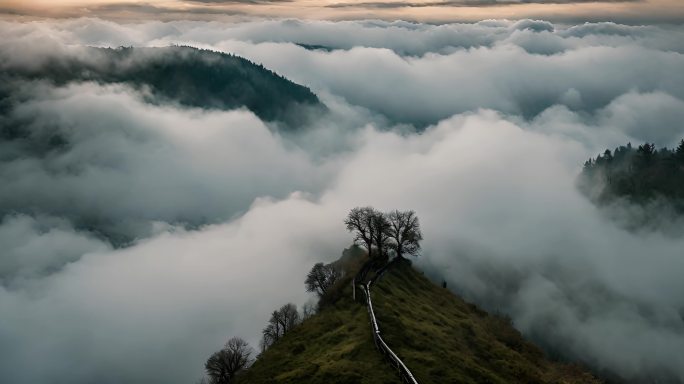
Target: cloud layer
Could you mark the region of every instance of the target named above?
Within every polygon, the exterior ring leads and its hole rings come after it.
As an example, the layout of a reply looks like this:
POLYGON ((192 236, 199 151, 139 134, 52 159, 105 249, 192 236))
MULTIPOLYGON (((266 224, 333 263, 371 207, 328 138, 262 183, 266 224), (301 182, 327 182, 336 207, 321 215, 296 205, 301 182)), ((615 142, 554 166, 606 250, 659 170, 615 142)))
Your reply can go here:
POLYGON ((422 22, 471 22, 485 19, 504 18, 520 19, 531 18, 543 18, 561 22, 610 21, 635 24, 652 23, 681 23, 684 19, 684 7, 679 0, 430 0, 381 1, 347 0, 328 2, 304 0, 199 0, 185 1, 163 0, 148 0, 143 3, 126 0, 62 0, 58 1, 38 0, 5 0, 0 7, 0 16, 17 17, 54 17, 65 18, 87 16, 127 21, 153 18, 164 20, 185 20, 189 19, 223 21, 260 17, 276 18, 293 17, 315 20, 352 20, 362 18, 389 20, 410 20, 422 22))
POLYGON ((572 4, 595 3, 599 2, 608 3, 628 3, 642 1, 640 0, 547 0, 451 0, 447 1, 429 1, 421 2, 399 1, 365 2, 341 3, 330 4, 329 7, 336 8, 354 7, 371 9, 376 8, 380 9, 397 8, 443 7, 488 7, 513 6, 527 4, 572 4))
POLYGON ((574 188, 581 162, 607 147, 647 140, 669 146, 683 137, 684 94, 682 29, 671 27, 633 27, 608 23, 561 26, 541 21, 495 21, 437 26, 399 22, 309 22, 286 20, 226 24, 193 22, 118 24, 92 18, 57 22, 0 23, 0 67, 78 53, 80 45, 143 45, 188 44, 241 54, 314 89, 331 110, 300 134, 282 136, 247 110, 215 111, 149 104, 147 96, 122 85, 22 83, 20 88, 3 89, 0 152, 1 206, 0 243, 5 251, 0 259, 0 377, 11 383, 192 382, 201 375, 203 360, 234 334, 255 342, 270 311, 288 301, 301 304, 308 298, 303 288, 304 275, 314 262, 334 260, 351 240, 341 225, 346 211, 357 205, 373 205, 380 209, 415 209, 424 227, 424 253, 417 264, 429 274, 483 307, 511 315, 517 327, 553 352, 629 381, 684 382, 684 321, 682 237, 657 231, 627 232, 592 205, 574 188), (137 240, 120 248, 110 233, 137 240), (107 237, 91 223, 109 224, 107 237), (327 49, 306 49, 298 44, 320 45, 327 49), (11 136, 17 126, 29 135, 11 136))
POLYGON ((271 134, 265 124, 246 111, 210 113, 199 110, 179 111, 173 108, 154 108, 145 104, 124 87, 103 87, 88 83, 57 89, 42 89, 43 93, 17 107, 4 118, 8 121, 30 127, 29 137, 1 143, 7 158, 0 171, 4 186, 0 195, 0 210, 7 213, 16 210, 54 215, 69 218, 80 228, 93 228, 111 237, 120 237, 124 240, 149 235, 153 222, 199 225, 224 220, 244 210, 256 196, 282 197, 296 189, 315 190, 323 172, 313 168, 301 151, 284 149, 271 134), (256 153, 269 153, 268 157, 252 156, 256 153), (45 151, 34 157, 30 155, 37 151, 45 151), (57 141, 60 145, 49 145, 57 141))

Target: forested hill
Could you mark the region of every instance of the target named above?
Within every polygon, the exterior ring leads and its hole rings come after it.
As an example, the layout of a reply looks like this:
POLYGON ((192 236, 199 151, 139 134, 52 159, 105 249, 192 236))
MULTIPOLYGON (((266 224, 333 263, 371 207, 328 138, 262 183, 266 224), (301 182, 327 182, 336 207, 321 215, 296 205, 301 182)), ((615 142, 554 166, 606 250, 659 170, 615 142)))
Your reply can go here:
POLYGON ((173 46, 160 48, 86 48, 84 52, 57 59, 49 59, 37 65, 23 66, 3 66, 3 73, 11 78, 46 79, 60 85, 76 81, 93 81, 101 83, 124 83, 137 88, 149 88, 152 92, 151 102, 175 102, 186 106, 216 109, 232 109, 244 106, 263 119, 270 121, 278 120, 295 125, 313 108, 325 108, 314 93, 306 87, 294 83, 270 70, 238 56, 190 47, 173 46))
POLYGON ((596 202, 605 203, 618 198, 624 198, 635 203, 646 203, 654 199, 664 199, 680 213, 684 213, 684 140, 682 140, 676 149, 661 148, 657 150, 654 144, 646 143, 635 148, 630 144, 618 147, 613 151, 608 149, 602 154, 587 161, 584 166, 580 179, 580 188, 596 202))

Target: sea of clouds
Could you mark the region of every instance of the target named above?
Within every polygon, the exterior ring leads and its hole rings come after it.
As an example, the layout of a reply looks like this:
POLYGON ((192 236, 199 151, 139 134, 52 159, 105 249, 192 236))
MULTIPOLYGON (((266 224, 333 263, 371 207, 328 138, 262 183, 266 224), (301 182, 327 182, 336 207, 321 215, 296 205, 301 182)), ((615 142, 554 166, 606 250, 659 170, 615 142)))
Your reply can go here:
POLYGON ((190 383, 201 377, 204 359, 234 334, 255 344, 271 310, 287 302, 304 303, 308 298, 302 282, 314 262, 335 260, 352 239, 341 223, 349 208, 368 204, 380 209, 415 209, 426 234, 418 266, 462 295, 488 309, 510 315, 516 327, 555 354, 629 381, 684 382, 684 278, 684 238, 659 230, 629 231, 589 202, 575 187, 583 161, 609 147, 647 141, 671 147, 684 137, 684 28, 669 26, 628 26, 609 23, 564 25, 528 20, 439 25, 376 21, 340 22, 276 20, 231 23, 178 21, 121 24, 92 18, 58 21, 0 22, 0 72, 83 54, 82 46, 148 46, 189 45, 239 54, 312 89, 331 110, 297 133, 282 133, 247 110, 215 111, 149 102, 149 95, 126 86, 88 83, 54 85, 37 79, 0 85, 0 127, 0 378, 9 383, 190 383), (20 138, 8 134, 17 126, 24 132, 20 138))

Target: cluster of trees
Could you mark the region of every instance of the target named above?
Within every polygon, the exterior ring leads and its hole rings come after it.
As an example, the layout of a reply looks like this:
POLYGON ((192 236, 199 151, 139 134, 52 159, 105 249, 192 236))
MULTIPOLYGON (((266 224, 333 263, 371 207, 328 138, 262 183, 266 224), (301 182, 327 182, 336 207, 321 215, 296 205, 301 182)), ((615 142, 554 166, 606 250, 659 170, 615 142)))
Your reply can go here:
POLYGON ((396 210, 385 213, 370 207, 356 207, 350 211, 344 222, 348 231, 354 233, 354 239, 355 243, 364 247, 368 253, 369 258, 386 261, 391 254, 400 259, 407 255, 417 256, 420 250, 420 242, 423 238, 418 218, 413 210, 403 211, 396 210))
MULTIPOLYGON (((238 337, 234 337, 229 340, 222 349, 212 354, 205 363, 206 378, 201 380, 200 384, 228 384, 233 383, 240 373, 249 368, 254 361, 254 349, 244 340, 238 337)), ((291 330, 312 314, 312 307, 305 307, 303 318, 298 311, 296 305, 289 303, 273 311, 267 325, 262 332, 262 339, 260 345, 262 353, 291 330)))
POLYGON ((271 346, 301 322, 301 318, 296 306, 296 305, 289 303, 284 305, 277 310, 273 311, 267 325, 262 331, 261 350, 264 351, 271 346))
POLYGON ((674 149, 663 148, 658 150, 654 144, 646 143, 635 148, 630 144, 618 147, 613 151, 608 149, 602 154, 585 162, 581 177, 580 185, 583 191, 599 202, 604 202, 621 197, 638 203, 642 203, 657 197, 664 197, 680 210, 684 209, 684 140, 674 149))

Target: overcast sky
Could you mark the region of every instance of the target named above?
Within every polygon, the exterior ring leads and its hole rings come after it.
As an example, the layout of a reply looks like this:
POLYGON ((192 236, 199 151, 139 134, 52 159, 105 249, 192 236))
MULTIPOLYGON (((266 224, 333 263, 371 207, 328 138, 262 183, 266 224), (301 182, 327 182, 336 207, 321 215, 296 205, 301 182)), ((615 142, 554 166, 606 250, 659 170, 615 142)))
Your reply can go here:
POLYGON ((73 17, 83 16, 119 19, 206 19, 221 20, 259 16, 274 17, 288 17, 337 20, 342 19, 398 19, 431 22, 472 21, 487 19, 502 19, 539 18, 561 22, 598 21, 613 21, 634 24, 658 22, 677 23, 684 21, 684 3, 678 0, 436 0, 191 0, 187 1, 169 0, 149 0, 144 2, 124 0, 0 0, 0 10, 10 15, 73 17))

